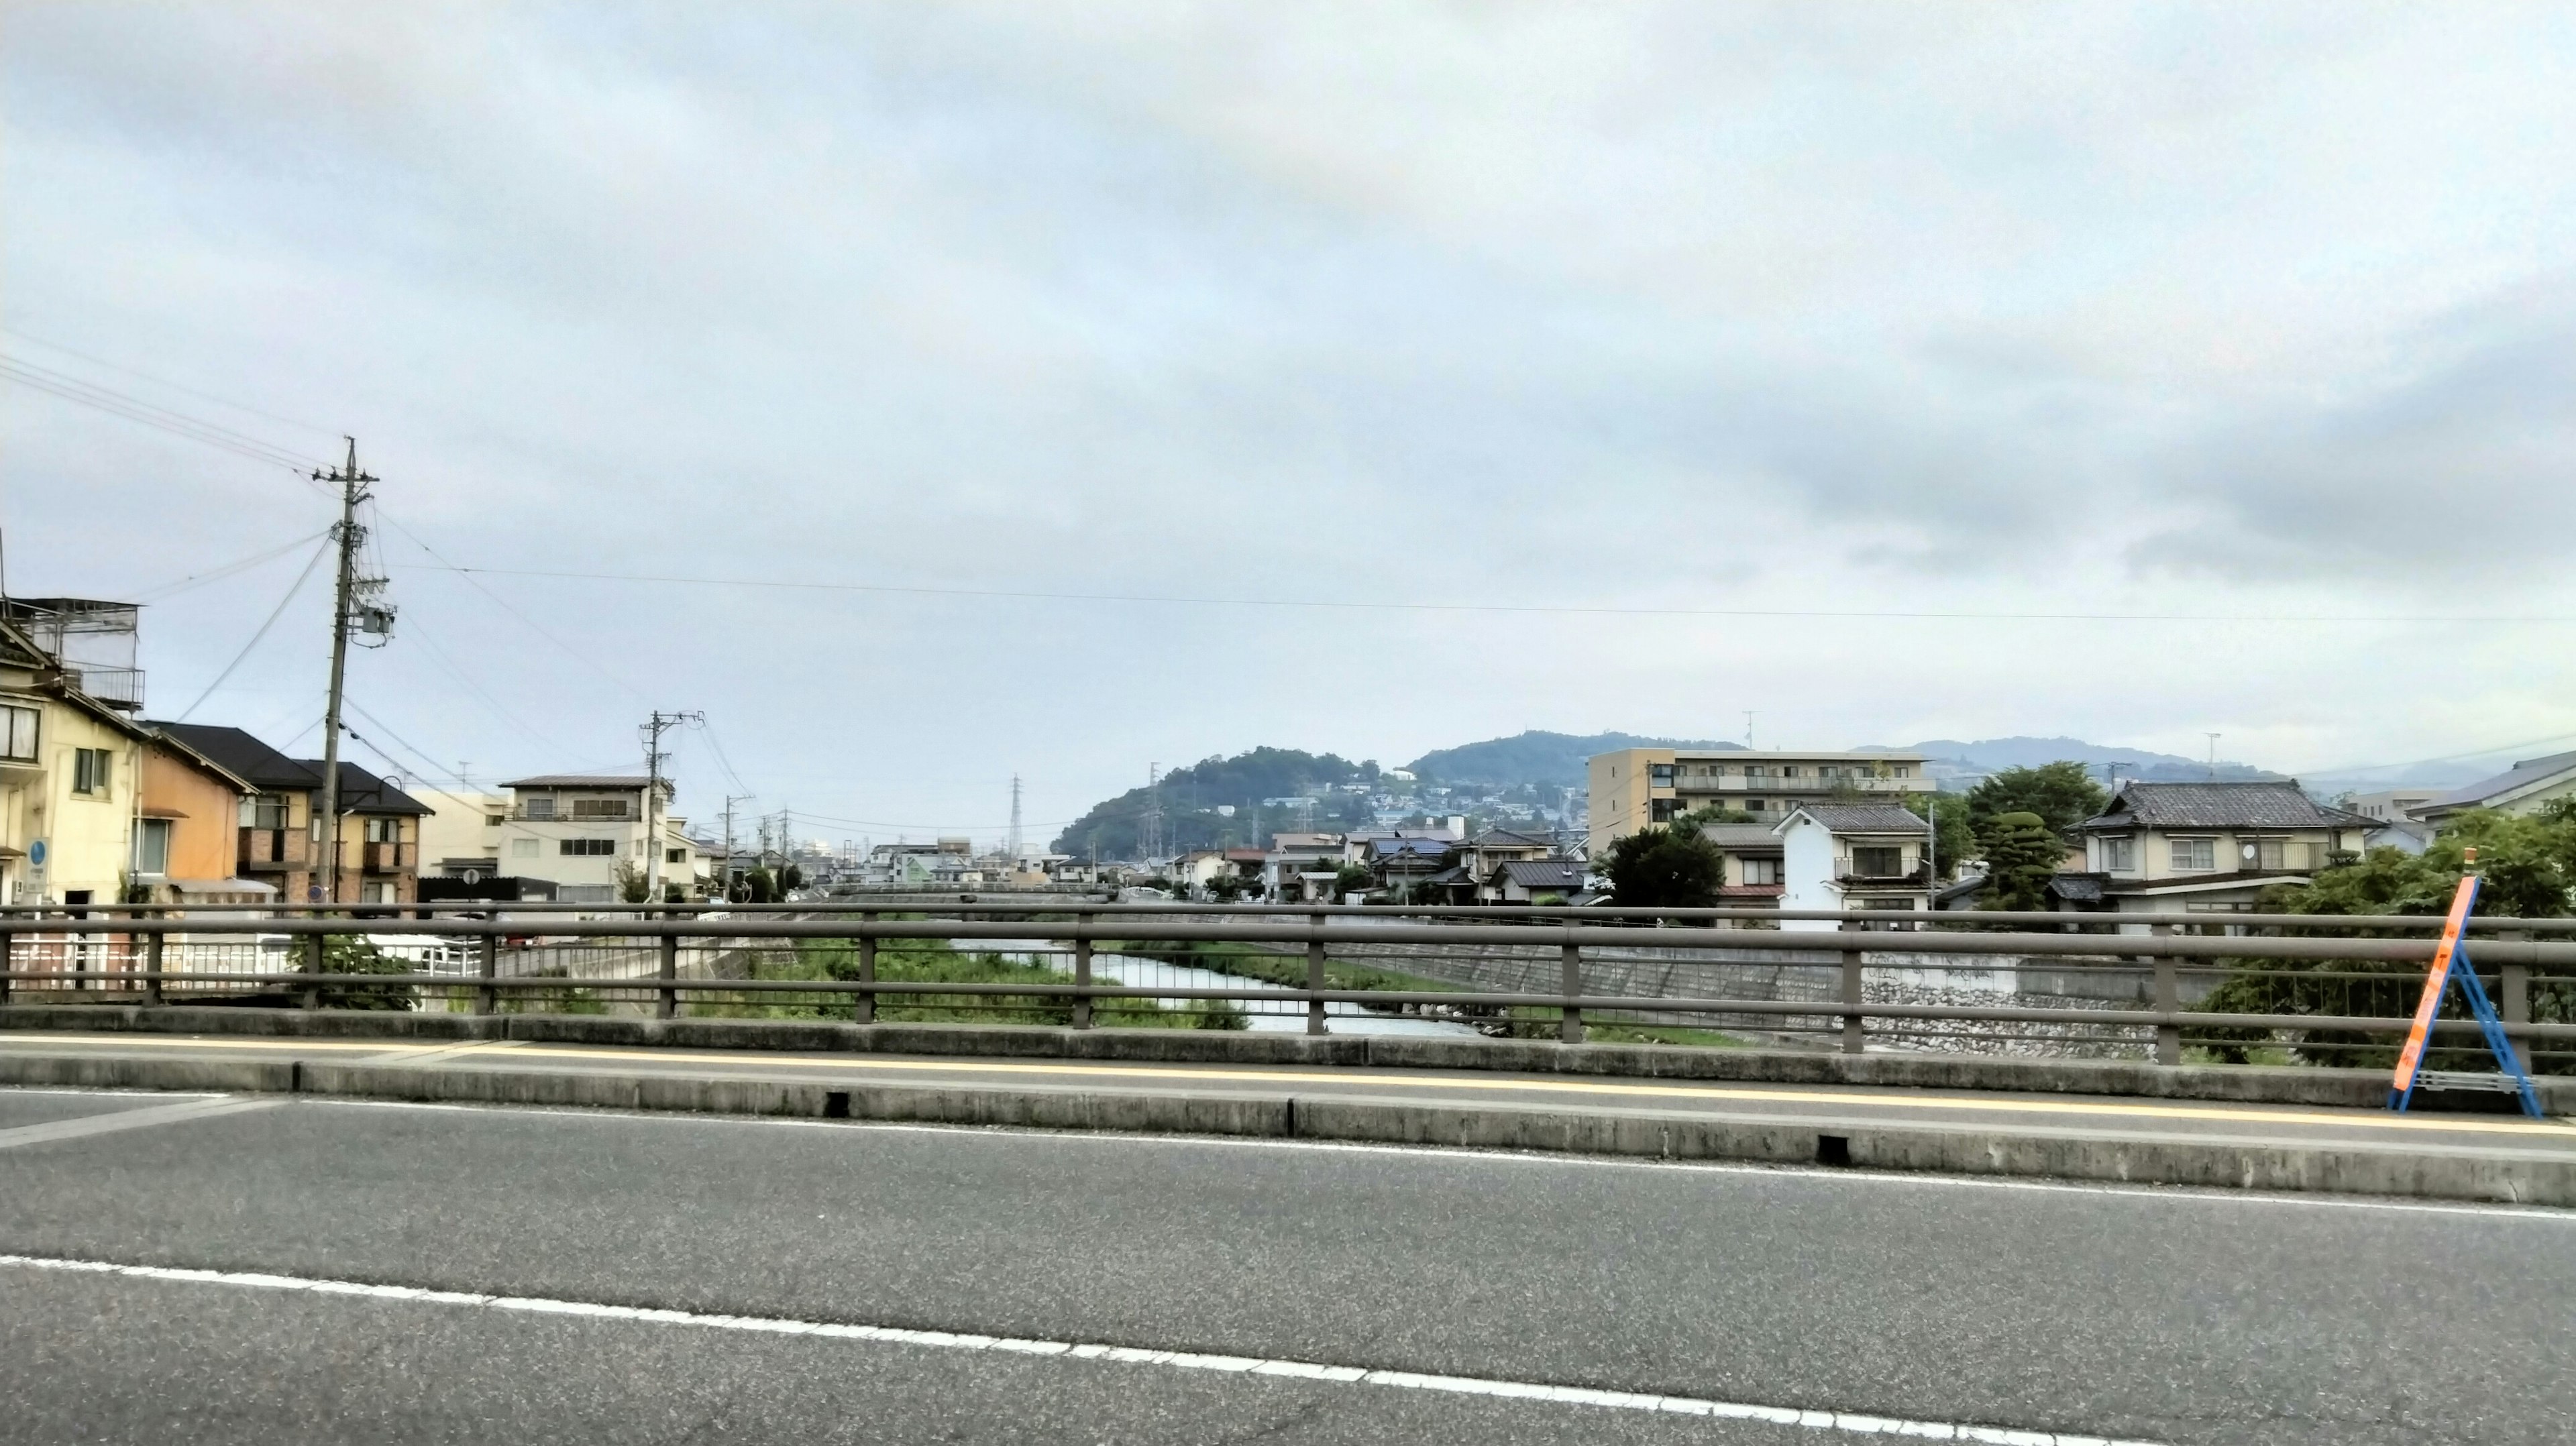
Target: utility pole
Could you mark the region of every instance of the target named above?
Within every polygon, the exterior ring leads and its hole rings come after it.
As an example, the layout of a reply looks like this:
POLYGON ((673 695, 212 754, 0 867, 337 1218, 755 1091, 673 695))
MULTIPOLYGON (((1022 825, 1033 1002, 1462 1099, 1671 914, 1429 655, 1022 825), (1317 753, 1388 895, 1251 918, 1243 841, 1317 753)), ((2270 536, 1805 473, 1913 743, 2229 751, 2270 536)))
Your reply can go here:
POLYGON ((658 743, 664 732, 685 722, 704 723, 703 712, 662 712, 656 709, 639 731, 644 740, 648 767, 648 784, 644 806, 644 830, 647 843, 647 901, 657 903, 664 901, 663 872, 665 846, 659 828, 662 794, 661 762, 666 755, 658 743))
MULTIPOLYGON (((321 845, 316 863, 324 872, 326 881, 319 893, 307 892, 326 902, 336 902, 340 876, 339 763, 346 661, 355 600, 360 588, 356 558, 365 534, 356 521, 357 506, 371 497, 367 487, 379 479, 361 472, 356 464, 354 438, 349 438, 344 467, 334 472, 314 471, 314 479, 339 484, 343 511, 334 531, 338 550, 332 626, 332 643, 326 709, 324 774, 321 818, 316 820, 321 845)), ((389 632, 390 609, 381 611, 385 626, 370 630, 389 632)))
POLYGON ((1751 709, 1744 712, 1745 724, 1745 744, 1748 750, 1754 747, 1754 722, 1756 714, 1751 709))
POLYGON ((2209 741, 2208 766, 2208 777, 2210 781, 2215 781, 2215 752, 2216 744, 2222 735, 2218 732, 2209 732, 2205 735, 2209 741))
POLYGON ((1148 807, 1143 817, 1140 844, 1141 862, 1150 867, 1156 855, 1161 852, 1163 816, 1160 799, 1158 763, 1149 762, 1148 807))
POLYGON ((736 880, 735 861, 735 836, 733 822, 735 805, 740 802, 748 801, 757 795, 726 795, 723 809, 725 858, 723 866, 723 880, 726 897, 730 901, 732 887, 736 880))

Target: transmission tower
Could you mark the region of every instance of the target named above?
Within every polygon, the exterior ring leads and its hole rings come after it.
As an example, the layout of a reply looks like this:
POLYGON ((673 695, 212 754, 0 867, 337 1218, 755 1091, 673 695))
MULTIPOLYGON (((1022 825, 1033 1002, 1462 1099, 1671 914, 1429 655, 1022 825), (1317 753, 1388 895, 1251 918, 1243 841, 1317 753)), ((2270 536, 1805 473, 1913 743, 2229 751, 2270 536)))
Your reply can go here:
POLYGON ((1160 798, 1158 763, 1149 763, 1149 796, 1146 810, 1140 820, 1140 845, 1141 861, 1149 864, 1163 853, 1163 813, 1160 798))
POLYGON ((1023 854, 1022 805, 1022 779, 1015 773, 1011 780, 1011 797, 1008 851, 1014 868, 1018 867, 1023 854))

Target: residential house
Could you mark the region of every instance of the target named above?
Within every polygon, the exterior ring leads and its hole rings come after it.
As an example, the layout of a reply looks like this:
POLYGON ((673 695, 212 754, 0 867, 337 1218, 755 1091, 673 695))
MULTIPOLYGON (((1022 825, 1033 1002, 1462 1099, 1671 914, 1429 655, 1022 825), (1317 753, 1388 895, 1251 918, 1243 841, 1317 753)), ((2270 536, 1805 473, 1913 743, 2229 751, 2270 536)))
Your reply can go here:
POLYGON ((418 793, 434 812, 420 819, 420 872, 449 877, 497 877, 503 874, 503 844, 512 802, 506 794, 469 789, 422 789, 418 793))
POLYGON ((2426 787, 2397 789, 2353 796, 2343 800, 2343 806, 2351 812, 2366 818, 2382 821, 2406 821, 2415 818, 2415 811, 2444 794, 2446 790, 2426 787))
POLYGON ((2278 782, 2124 783, 2102 814, 2075 825, 2087 868, 2060 873, 2051 885, 2051 907, 2090 912, 2248 912, 2264 889, 2281 884, 2305 885, 2316 870, 2361 852, 2376 820, 2314 802, 2294 781, 2278 782))
POLYGON ((1332 902, 1329 896, 1345 856, 1346 839, 1342 833, 1276 832, 1264 856, 1262 879, 1264 896, 1275 902, 1332 902))
POLYGON ((1498 866, 1506 862, 1546 859, 1556 855, 1555 841, 1548 836, 1501 829, 1491 829, 1467 839, 1457 846, 1458 861, 1472 877, 1480 880, 1488 878, 1498 866))
POLYGON ((2516 815, 2534 814, 2550 802, 2576 797, 2576 750, 2517 762, 2511 769, 2464 787, 2439 794, 2410 810, 2409 817, 2438 826, 2460 813, 2481 808, 2516 815))
POLYGON ((322 830, 315 821, 324 790, 324 761, 292 759, 241 729, 220 725, 156 722, 145 726, 227 771, 251 788, 237 803, 234 875, 278 888, 280 902, 416 903, 421 823, 431 810, 392 782, 344 759, 339 765, 337 841, 326 862, 322 830))
POLYGON ((119 710, 89 696, 74 683, 77 677, 24 630, 0 616, 0 899, 13 904, 47 902, 75 907, 116 902, 128 886, 144 747, 150 735, 119 710))
POLYGON ((1720 907, 1741 908, 1777 907, 1785 890, 1783 841, 1773 824, 1715 824, 1702 827, 1701 835, 1716 847, 1721 855, 1721 879, 1717 893, 1720 907))
POLYGON ((1497 863, 1483 881, 1482 894, 1492 903, 1507 905, 1554 905, 1587 902, 1592 895, 1587 883, 1587 868, 1584 861, 1554 857, 1511 859, 1497 863))
MULTIPOLYGON (((1933 893, 1928 853, 1932 840, 1929 821, 1893 802, 1861 804, 1800 803, 1773 830, 1781 843, 1783 887, 1777 907, 1793 911, 1929 910, 1933 893)), ((1782 920, 1784 930, 1816 930, 1836 927, 1829 921, 1782 920)))
POLYGON ((1396 833, 1389 836, 1368 838, 1361 863, 1370 870, 1378 887, 1409 901, 1418 898, 1417 887, 1429 885, 1433 877, 1451 868, 1450 856, 1457 841, 1448 829, 1429 833, 1396 833))
POLYGON ((257 791, 249 781, 179 739, 155 731, 142 747, 139 807, 133 825, 130 871, 133 895, 150 902, 180 905, 277 905, 284 897, 277 883, 243 877, 239 871, 238 822, 242 802, 257 791))
POLYGON ((655 780, 631 775, 542 775, 506 782, 512 802, 502 827, 503 861, 511 875, 551 880, 563 902, 612 903, 623 901, 659 872, 666 901, 703 897, 713 867, 686 835, 685 821, 668 813, 676 788, 670 779, 655 780))
POLYGON ((1933 792, 1936 786, 1926 772, 1924 754, 1900 752, 1631 748, 1594 756, 1589 763, 1589 852, 1598 858, 1618 839, 1712 805, 1748 813, 1768 824, 1801 804, 1849 802, 1855 799, 1895 799, 1933 792))

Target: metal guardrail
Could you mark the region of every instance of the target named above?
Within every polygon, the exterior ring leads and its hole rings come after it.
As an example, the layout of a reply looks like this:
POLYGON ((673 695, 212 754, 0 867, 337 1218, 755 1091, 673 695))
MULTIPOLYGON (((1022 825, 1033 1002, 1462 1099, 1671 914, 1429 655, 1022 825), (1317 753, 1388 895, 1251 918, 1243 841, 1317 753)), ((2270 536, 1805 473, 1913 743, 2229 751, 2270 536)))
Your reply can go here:
MULTIPOLYGON (((2294 1031, 2395 1039, 2408 1029, 2407 1013, 2246 1013, 2184 1008, 2183 979, 2251 962, 2398 966, 2430 959, 2432 938, 2151 935, 1701 929, 1665 910, 1659 928, 1605 920, 1600 910, 1510 911, 1517 922, 1443 923, 1371 907, 1237 908, 1113 905, 1019 917, 817 917, 811 902, 764 910, 737 905, 717 919, 671 905, 637 909, 627 918, 571 918, 572 910, 405 910, 436 917, 249 917, 192 910, 185 916, 0 914, 0 1002, 26 996, 168 1003, 171 993, 275 990, 312 1009, 331 999, 393 994, 488 1013, 546 995, 635 1003, 666 1019, 693 1005, 750 1008, 790 1002, 867 1023, 883 1000, 1062 1003, 1062 1022, 1084 1029, 1123 1003, 1174 1001, 1303 1015, 1308 1032, 1326 1033, 1332 1006, 1464 1012, 1576 1043, 1592 1021, 1786 1029, 1828 1035, 1855 1053, 1871 1038, 1938 1037, 1928 1026, 2091 1028, 2162 1064, 2180 1064, 2185 1033, 2294 1031), (1917 973, 2122 972, 2141 981, 2140 1007, 1923 1002, 1870 995, 1871 956, 1904 958, 1917 973), (1129 960, 1206 944, 1261 946, 1273 974, 1290 974, 1302 954, 1302 980, 1211 986, 1174 973, 1159 981, 1102 977, 1095 967, 1103 944, 1129 960), (878 977, 879 951, 921 940, 974 942, 1065 960, 1069 970, 1028 969, 1010 981, 878 977), (459 971, 325 972, 324 943, 335 935, 439 944, 459 971), (1424 989, 1400 983, 1409 961, 1485 964, 1503 956, 1544 987, 1424 989), (291 968, 171 968, 171 948, 240 947, 267 937, 298 957, 291 968), (759 950, 783 947, 800 963, 809 942, 849 950, 847 976, 759 978, 759 950), (537 935, 577 938, 588 951, 537 974, 516 955, 537 935), (1598 989, 1597 979, 1634 980, 1643 962, 1701 985, 1653 993, 1598 989), (1793 973, 1817 991, 1794 999, 1725 989, 1748 975, 1793 973), (682 949, 751 959, 750 973, 682 973, 682 949), (1394 987, 1345 987, 1330 977, 1333 963, 1396 975, 1394 987), (55 967, 15 968, 20 952, 56 950, 55 967), (596 972, 612 956, 629 974, 596 972)), ((2498 975, 2507 1035, 2527 1050, 2576 1050, 2576 1024, 2532 1020, 2533 982, 2576 992, 2576 942, 2487 938, 2476 945, 2476 964, 2498 975)), ((2409 973, 2308 971, 2304 981, 2361 981, 2372 1000, 2405 989, 2409 973)), ((2371 916, 2278 916, 2305 927, 2412 928, 2429 921, 2371 916)), ((2475 1031, 2466 1020, 2437 1025, 2447 1036, 2475 1031)), ((2563 920, 2486 920, 2525 929, 2563 920)), ((1493 911, 1422 909, 1428 917, 1493 911)))

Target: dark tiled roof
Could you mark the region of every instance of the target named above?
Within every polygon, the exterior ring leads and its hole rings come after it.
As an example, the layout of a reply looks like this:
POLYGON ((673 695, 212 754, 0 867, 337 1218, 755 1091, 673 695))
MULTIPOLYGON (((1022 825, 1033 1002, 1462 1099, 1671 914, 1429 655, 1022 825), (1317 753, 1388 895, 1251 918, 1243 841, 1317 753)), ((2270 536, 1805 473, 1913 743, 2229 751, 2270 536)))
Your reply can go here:
POLYGON ((1780 848, 1780 840, 1769 824, 1715 824, 1704 826, 1700 831, 1702 836, 1723 850, 1766 849, 1776 851, 1780 848))
POLYGON ((1802 813, 1836 833, 1900 833, 1921 834, 1929 832, 1927 821, 1904 807, 1887 804, 1803 804, 1791 813, 1791 819, 1802 813))
POLYGON ((1370 852, 1378 857, 1405 856, 1427 858, 1439 858, 1456 846, 1447 840, 1413 837, 1372 839, 1369 844, 1370 852))
POLYGON ((1526 888, 1572 888, 1580 886, 1584 877, 1584 868, 1578 861, 1566 859, 1542 859, 1504 862, 1498 871, 1513 884, 1526 888))
POLYGON ((164 733, 264 792, 318 789, 322 784, 320 769, 292 760, 244 730, 228 726, 179 723, 147 723, 142 726, 164 733))
POLYGON ((646 776, 606 775, 541 775, 508 782, 499 786, 506 788, 580 788, 642 790, 651 780, 646 776))
POLYGON ((2426 809, 2455 809, 2481 806, 2489 800, 2541 781, 2553 775, 2576 768, 2576 750, 2518 762, 2512 769, 2434 798, 2419 807, 2426 809))
POLYGON ((2061 872, 2052 876, 2046 887, 2048 894, 2071 903, 2099 903, 2103 897, 2107 876, 2102 874, 2061 872))
POLYGON ((2361 826, 2370 821, 2314 802, 2293 782, 2275 782, 2131 783, 2123 785, 2106 812, 2076 826, 2083 829, 2158 828, 2268 829, 2361 826))
POLYGON ((1549 838, 1500 829, 1493 829, 1468 841, 1468 846, 1475 848, 1553 848, 1553 841, 1549 838))

